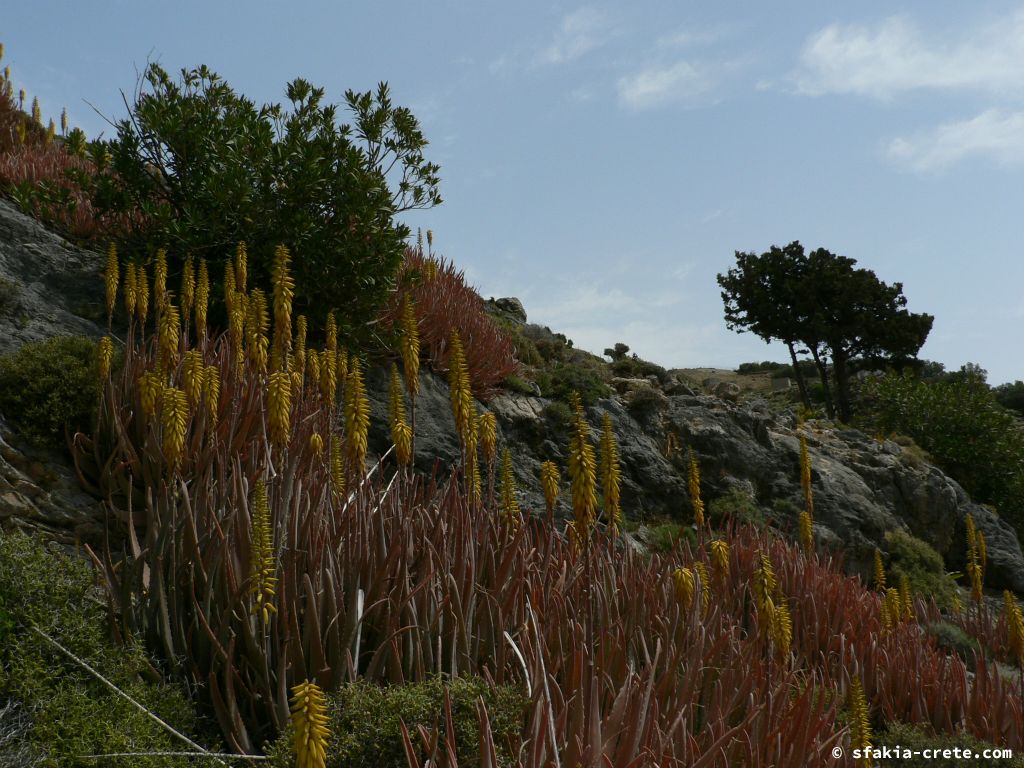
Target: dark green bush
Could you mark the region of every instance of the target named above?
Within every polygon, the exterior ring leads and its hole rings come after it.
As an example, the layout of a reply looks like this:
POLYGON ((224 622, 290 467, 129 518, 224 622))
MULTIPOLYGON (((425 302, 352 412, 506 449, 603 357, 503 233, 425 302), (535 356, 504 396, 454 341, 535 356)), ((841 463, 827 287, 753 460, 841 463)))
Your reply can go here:
POLYGON ((1006 759, 983 761, 979 760, 984 750, 993 748, 993 745, 981 741, 966 733, 932 735, 924 727, 897 723, 892 723, 872 741, 876 749, 887 746, 891 749, 899 748, 898 753, 890 753, 890 760, 880 761, 879 765, 889 764, 898 765, 902 768, 960 768, 967 765, 996 765, 1011 768, 1021 768, 1024 764, 1024 759, 1006 759), (962 751, 969 748, 974 756, 968 760, 961 756, 959 760, 954 756, 945 757, 941 751, 948 750, 952 751, 958 749, 962 751), (939 754, 932 754, 927 758, 921 754, 925 750, 940 750, 939 754))
POLYGON ((725 494, 710 501, 707 508, 710 521, 716 526, 723 525, 726 521, 731 520, 739 524, 747 524, 762 528, 765 524, 764 511, 750 495, 737 488, 732 488, 725 494))
POLYGON ((554 428, 560 430, 567 429, 574 419, 574 415, 571 409, 565 402, 559 401, 554 401, 545 406, 541 413, 542 417, 554 428))
MULTIPOLYGON (((196 716, 183 695, 176 689, 143 681, 142 675, 155 675, 137 643, 118 648, 109 640, 107 616, 102 594, 94 585, 91 566, 83 559, 73 557, 22 533, 0 533, 0 701, 9 698, 20 703, 31 724, 25 735, 28 747, 45 766, 86 765, 74 756, 101 753, 182 750, 186 746, 31 630, 34 626, 73 652, 129 695, 182 732, 194 734, 196 716)), ((104 760, 104 766, 185 766, 182 758, 132 758, 104 760)), ((207 735, 205 747, 217 748, 207 735)))
MULTIPOLYGON (((501 686, 493 690, 479 677, 461 677, 446 681, 438 678, 419 683, 381 687, 364 681, 348 685, 329 697, 329 713, 331 738, 327 753, 327 768, 405 768, 407 764, 399 722, 404 721, 416 745, 421 745, 415 734, 416 725, 444 728, 444 694, 447 689, 452 708, 458 764, 468 768, 479 765, 479 729, 475 704, 482 697, 487 708, 493 737, 499 752, 499 760, 511 765, 513 754, 510 750, 520 740, 527 700, 520 690, 511 686, 501 686)), ((268 753, 274 758, 272 765, 284 768, 293 766, 291 734, 285 733, 268 753)))
POLYGON ((956 584, 953 576, 945 571, 942 557, 935 549, 925 542, 900 529, 886 532, 887 552, 889 582, 891 586, 898 586, 901 575, 906 575, 911 589, 915 596, 927 598, 933 596, 940 607, 949 607, 953 605, 953 598, 956 593, 956 584))
POLYGON ((740 364, 736 370, 737 374, 745 375, 766 372, 770 372, 775 373, 780 376, 785 374, 777 373, 780 369, 792 368, 786 364, 769 361, 764 361, 760 362, 748 362, 740 364))
POLYGON ((668 522, 643 528, 640 535, 643 542, 651 552, 664 554, 672 551, 681 539, 692 546, 696 545, 696 533, 691 526, 668 522))
MULTIPOLYGON (((296 313, 307 313, 320 324, 329 310, 335 311, 343 334, 364 330, 392 286, 410 229, 396 217, 400 212, 440 204, 438 167, 422 157, 427 142, 410 110, 393 105, 385 82, 375 92, 345 93, 345 105, 354 118, 354 125, 338 125, 336 106, 323 103, 324 90, 298 78, 285 87, 290 111, 275 103, 257 107, 205 66, 183 71, 177 82, 156 64, 148 65, 129 117, 117 122, 117 138, 107 144, 114 174, 99 174, 93 195, 95 207, 111 221, 133 211, 131 230, 118 232, 124 254, 143 259, 154 246, 168 247, 172 276, 188 254, 221 264, 241 239, 248 243, 251 284, 268 285, 274 248, 283 243, 293 251, 296 313)), ((210 277, 219 278, 224 270, 213 268, 210 277)))
POLYGON ((661 391, 652 387, 640 387, 631 393, 627 405, 630 414, 639 419, 662 410, 668 405, 667 399, 661 391))
POLYGON ((660 382, 667 380, 668 374, 665 368, 654 363, 638 358, 636 354, 612 361, 611 366, 612 372, 617 376, 627 378, 645 378, 650 375, 656 376, 660 382))
POLYGON ((969 669, 973 669, 977 656, 984 655, 978 639, 971 636, 958 626, 945 622, 940 621, 925 625, 925 631, 934 638, 938 647, 943 649, 950 653, 958 655, 967 665, 969 669))
POLYGON ((609 390, 600 372, 584 365, 576 364, 557 364, 551 369, 537 372, 535 379, 544 397, 568 402, 572 391, 578 392, 584 405, 588 406, 607 395, 609 390))
POLYGON ((0 411, 28 441, 39 447, 63 445, 65 429, 88 429, 98 401, 98 384, 95 356, 95 342, 83 337, 64 336, 26 344, 16 352, 0 357, 0 411))
POLYGON ((978 369, 966 368, 957 374, 949 374, 941 381, 929 383, 904 375, 891 374, 867 383, 862 390, 862 411, 870 410, 866 432, 900 432, 910 436, 925 451, 977 501, 995 506, 1002 517, 1015 527, 1019 535, 1024 535, 1024 478, 1020 458, 1024 453, 1024 433, 1017 418, 1000 406, 978 369))

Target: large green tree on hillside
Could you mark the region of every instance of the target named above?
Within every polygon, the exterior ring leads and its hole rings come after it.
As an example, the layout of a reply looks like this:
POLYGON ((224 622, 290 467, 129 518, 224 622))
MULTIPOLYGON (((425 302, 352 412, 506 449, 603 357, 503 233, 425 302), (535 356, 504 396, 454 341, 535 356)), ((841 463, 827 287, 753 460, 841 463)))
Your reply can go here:
MULTIPOLYGON (((848 420, 851 414, 850 385, 852 360, 861 359, 874 363, 903 363, 916 357, 932 326, 933 316, 908 312, 901 282, 889 285, 879 280, 873 271, 856 267, 856 260, 819 249, 807 254, 798 241, 783 248, 774 247, 760 255, 736 252, 737 266, 718 278, 725 307, 725 318, 729 329, 752 331, 766 341, 779 340, 787 345, 795 366, 797 352, 809 353, 820 374, 829 415, 848 420)), ((807 389, 799 378, 802 399, 807 403, 807 389)))
POLYGON ((190 254, 222 262, 242 239, 248 243, 251 273, 264 285, 268 282, 273 248, 281 242, 293 250, 297 308, 321 317, 333 309, 350 331, 365 324, 386 292, 400 262, 409 229, 395 218, 401 212, 440 204, 438 166, 425 160, 423 151, 427 143, 412 112, 392 104, 387 85, 382 82, 375 93, 346 92, 345 103, 354 123, 339 125, 336 105, 324 104, 324 90, 298 78, 287 85, 288 110, 275 103, 258 107, 205 67, 182 71, 179 83, 153 63, 145 71, 128 118, 117 122, 117 137, 107 144, 114 174, 100 177, 94 200, 102 213, 127 216, 131 223, 120 233, 123 248, 137 259, 158 246, 168 247, 172 265, 190 254))

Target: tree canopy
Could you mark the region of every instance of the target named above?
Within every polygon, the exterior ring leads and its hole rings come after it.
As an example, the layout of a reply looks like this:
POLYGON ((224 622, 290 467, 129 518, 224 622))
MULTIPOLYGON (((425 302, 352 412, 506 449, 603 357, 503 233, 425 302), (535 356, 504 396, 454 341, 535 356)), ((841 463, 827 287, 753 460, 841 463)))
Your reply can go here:
POLYGON ((373 311, 386 292, 400 262, 409 228, 395 218, 400 212, 440 204, 438 166, 425 160, 423 152, 427 142, 410 110, 393 105, 386 82, 373 93, 346 92, 345 102, 354 124, 338 124, 336 105, 324 104, 324 90, 298 78, 287 85, 288 111, 278 104, 254 105, 206 67, 182 71, 179 83, 153 63, 145 71, 128 118, 117 122, 117 137, 106 145, 112 174, 103 175, 94 195, 97 208, 111 218, 127 222, 120 237, 122 248, 134 258, 143 258, 156 247, 167 247, 172 265, 190 254, 213 262, 226 260, 240 240, 247 242, 251 272, 257 280, 267 281, 274 248, 281 243, 293 250, 297 308, 321 317, 333 309, 349 332, 372 319, 373 311))
MULTIPOLYGON (((717 277, 722 292, 727 326, 732 330, 753 332, 766 341, 779 340, 788 346, 796 370, 798 353, 810 354, 819 370, 829 413, 845 420, 850 417, 850 364, 854 359, 902 364, 916 357, 932 326, 933 316, 908 312, 901 282, 889 285, 879 280, 873 271, 856 267, 856 261, 820 248, 808 254, 796 240, 783 248, 774 247, 762 254, 736 252, 736 267, 717 277), (829 367, 835 382, 835 400, 829 378, 829 367)), ((803 400, 808 403, 807 391, 801 375, 798 380, 803 400)))

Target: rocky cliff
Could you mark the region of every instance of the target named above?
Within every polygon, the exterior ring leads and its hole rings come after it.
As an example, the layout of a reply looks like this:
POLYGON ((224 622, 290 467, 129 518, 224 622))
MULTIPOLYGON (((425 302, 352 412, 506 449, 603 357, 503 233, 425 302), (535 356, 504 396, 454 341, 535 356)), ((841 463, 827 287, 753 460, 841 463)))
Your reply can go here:
MULTIPOLYGON (((658 517, 690 520, 685 451, 692 447, 699 459, 707 501, 730 493, 745 494, 782 532, 793 533, 802 501, 796 414, 765 399, 739 397, 734 388, 718 386, 712 394, 678 374, 659 378, 613 380, 616 392, 587 408, 587 416, 596 435, 605 412, 611 415, 620 445, 623 475, 622 500, 627 517, 642 520, 658 517)), ((885 550, 884 532, 903 527, 941 552, 950 569, 963 567, 964 519, 969 512, 987 539, 989 555, 988 584, 1024 593, 1024 557, 1014 531, 992 511, 972 502, 960 486, 938 469, 895 442, 875 440, 858 431, 811 420, 805 426, 813 470, 816 539, 822 550, 841 551, 850 570, 867 573, 875 547, 885 550)), ((102 257, 74 247, 0 200, 0 353, 26 342, 56 334, 99 335, 102 257)), ((73 474, 59 454, 38 454, 25 450, 0 416, 0 523, 41 526, 64 539, 96 535, 102 524, 101 507, 76 489, 73 474)), ((544 396, 503 392, 479 407, 492 410, 498 418, 500 443, 511 448, 523 510, 541 510, 544 506, 538 479, 540 462, 551 459, 565 466, 568 427, 544 396)), ((447 467, 460 456, 445 379, 425 371, 416 410, 417 467, 424 472, 447 467)), ((388 448, 386 371, 381 368, 369 371, 368 382, 372 408, 371 449, 380 455, 388 448)), ((504 318, 541 337, 551 331, 528 324, 520 303, 508 299, 495 304, 504 318)), ((558 513, 569 516, 568 499, 561 497, 558 513)))

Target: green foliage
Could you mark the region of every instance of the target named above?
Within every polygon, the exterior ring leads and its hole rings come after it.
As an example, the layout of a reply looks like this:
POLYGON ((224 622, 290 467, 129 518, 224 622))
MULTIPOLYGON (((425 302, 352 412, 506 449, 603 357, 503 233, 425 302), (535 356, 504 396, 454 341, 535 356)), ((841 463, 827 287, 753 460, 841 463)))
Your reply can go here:
MULTIPOLYGON (((161 67, 152 63, 146 70, 129 118, 117 122, 117 138, 107 145, 114 174, 98 175, 93 197, 97 209, 110 218, 137 212, 130 229, 120 232, 124 254, 143 258, 154 244, 168 246, 172 274, 188 254, 216 263, 225 259, 241 239, 248 243, 250 275, 255 284, 268 284, 274 248, 281 242, 293 250, 296 311, 320 319, 333 309, 344 334, 362 329, 390 290, 410 229, 395 218, 399 212, 440 204, 438 166, 424 161, 423 152, 427 142, 410 110, 393 105, 385 82, 373 93, 345 92, 345 103, 355 122, 338 125, 336 106, 323 103, 324 91, 299 78, 286 85, 290 111, 275 103, 257 107, 205 66, 183 71, 177 83, 161 67)), ((223 270, 211 269, 212 278, 223 270)))
POLYGON ((977 638, 973 637, 956 625, 941 621, 925 625, 926 632, 934 638, 938 647, 957 655, 962 659, 969 669, 974 668, 976 657, 984 655, 981 645, 977 638))
POLYGON ((980 765, 987 764, 1018 768, 1024 767, 1024 760, 1016 759, 994 760, 983 763, 978 760, 984 750, 994 748, 991 744, 981 741, 967 733, 946 734, 936 735, 928 732, 925 727, 892 722, 883 733, 878 734, 874 740, 874 746, 879 747, 887 746, 893 748, 899 747, 899 754, 891 754, 889 762, 902 768, 960 768, 965 765, 975 764, 980 765), (962 753, 964 749, 970 749, 975 757, 967 760, 962 753), (921 754, 925 750, 940 750, 926 758, 921 754), (954 752, 958 748, 962 755, 958 759, 954 752), (949 756, 942 754, 946 750, 951 751, 949 756))
MULTIPOLYGON (((346 685, 329 698, 329 714, 332 736, 327 753, 327 768, 403 768, 407 765, 400 724, 404 722, 417 746, 416 726, 437 727, 444 733, 444 695, 447 690, 452 709, 458 766, 479 766, 479 729, 476 707, 481 696, 486 705, 495 742, 499 749, 499 760, 506 764, 512 764, 513 753, 508 748, 519 740, 528 701, 520 689, 510 686, 489 687, 480 677, 461 677, 446 681, 436 678, 418 683, 381 687, 364 681, 346 685)), ((272 765, 283 768, 292 766, 290 734, 285 733, 268 752, 273 758, 272 765)))
POLYGON ((668 375, 665 368, 649 361, 643 360, 634 354, 616 359, 611 363, 611 368, 614 375, 627 378, 644 378, 650 375, 656 376, 661 381, 666 380, 668 375))
POLYGON ((21 292, 19 286, 15 283, 4 279, 0 279, 0 316, 8 317, 14 314, 20 307, 19 297, 21 292))
POLYGON ((672 551, 681 539, 692 546, 696 546, 696 534, 692 527, 669 522, 644 528, 643 542, 651 552, 664 554, 672 551))
POLYGON ((1019 535, 1024 533, 1024 474, 1019 460, 1024 453, 1024 434, 1016 418, 998 404, 992 391, 978 375, 968 375, 929 384, 906 375, 890 374, 879 379, 867 382, 863 388, 862 401, 879 431, 906 433, 933 458, 941 468, 961 484, 976 501, 994 505, 1001 516, 1015 527, 1019 535))
MULTIPOLYGON (((37 539, 18 533, 0 533, 0 693, 21 702, 32 717, 26 738, 43 766, 80 765, 73 756, 111 752, 180 750, 184 745, 29 629, 34 626, 59 642, 145 706, 187 734, 195 727, 195 715, 179 690, 143 681, 141 675, 153 676, 153 671, 137 644, 116 648, 108 638, 106 613, 99 590, 94 587, 91 567, 83 559, 71 557, 37 539)), ((110 766, 183 766, 184 760, 167 758, 120 758, 103 762, 110 766)))
POLYGON ((541 390, 543 396, 565 402, 569 401, 570 394, 574 391, 578 392, 584 405, 588 406, 607 395, 609 390, 604 378, 600 371, 585 365, 576 363, 559 363, 548 369, 538 371, 535 376, 535 380, 541 390))
POLYGON ((1005 408, 1014 411, 1018 414, 1024 416, 1024 381, 1016 380, 1015 382, 1002 384, 993 388, 993 393, 997 402, 1005 408))
POLYGON ((749 362, 741 363, 736 370, 736 374, 745 375, 767 372, 779 375, 785 375, 777 372, 788 367, 785 363, 781 363, 769 361, 764 361, 760 362, 749 362))
POLYGON ((933 596, 940 607, 949 608, 953 603, 953 598, 956 593, 956 583, 954 577, 945 571, 942 557, 935 549, 925 542, 900 529, 896 529, 886 532, 885 537, 887 544, 888 568, 893 584, 898 584, 901 575, 906 574, 913 594, 926 598, 933 596))
POLYGON ((613 348, 606 348, 603 353, 607 357, 611 358, 613 362, 625 359, 627 354, 630 350, 629 346, 620 342, 615 344, 613 348))
MULTIPOLYGON (((835 381, 836 413, 846 421, 851 416, 849 387, 852 361, 860 357, 901 362, 914 357, 928 336, 934 317, 907 312, 901 284, 886 285, 869 269, 855 269, 856 261, 819 248, 807 255, 799 241, 782 248, 774 247, 762 254, 736 252, 737 266, 717 278, 722 291, 727 326, 734 331, 750 330, 766 341, 781 340, 793 353, 797 344, 807 348, 816 363, 828 357, 835 381)), ((823 362, 820 371, 830 417, 834 415, 823 362)))
POLYGON ((766 524, 763 510, 750 495, 737 488, 732 488, 727 493, 712 500, 708 505, 708 514, 712 524, 718 526, 730 520, 740 524, 748 524, 762 529, 766 524))
POLYGON ((573 422, 574 416, 573 412, 565 402, 559 401, 553 401, 544 407, 541 413, 542 417, 550 424, 557 429, 564 430, 573 422))
POLYGON ((533 395, 534 391, 529 382, 519 376, 513 375, 506 378, 503 383, 504 388, 513 392, 524 395, 533 395))
POLYGON ((70 429, 87 428, 96 407, 98 388, 94 342, 84 337, 64 336, 25 344, 16 352, 0 357, 0 410, 29 442, 39 447, 63 445, 65 425, 70 429))
POLYGON ((627 403, 627 408, 631 415, 639 419, 665 408, 667 404, 667 399, 661 392, 653 387, 641 387, 633 391, 627 403))

